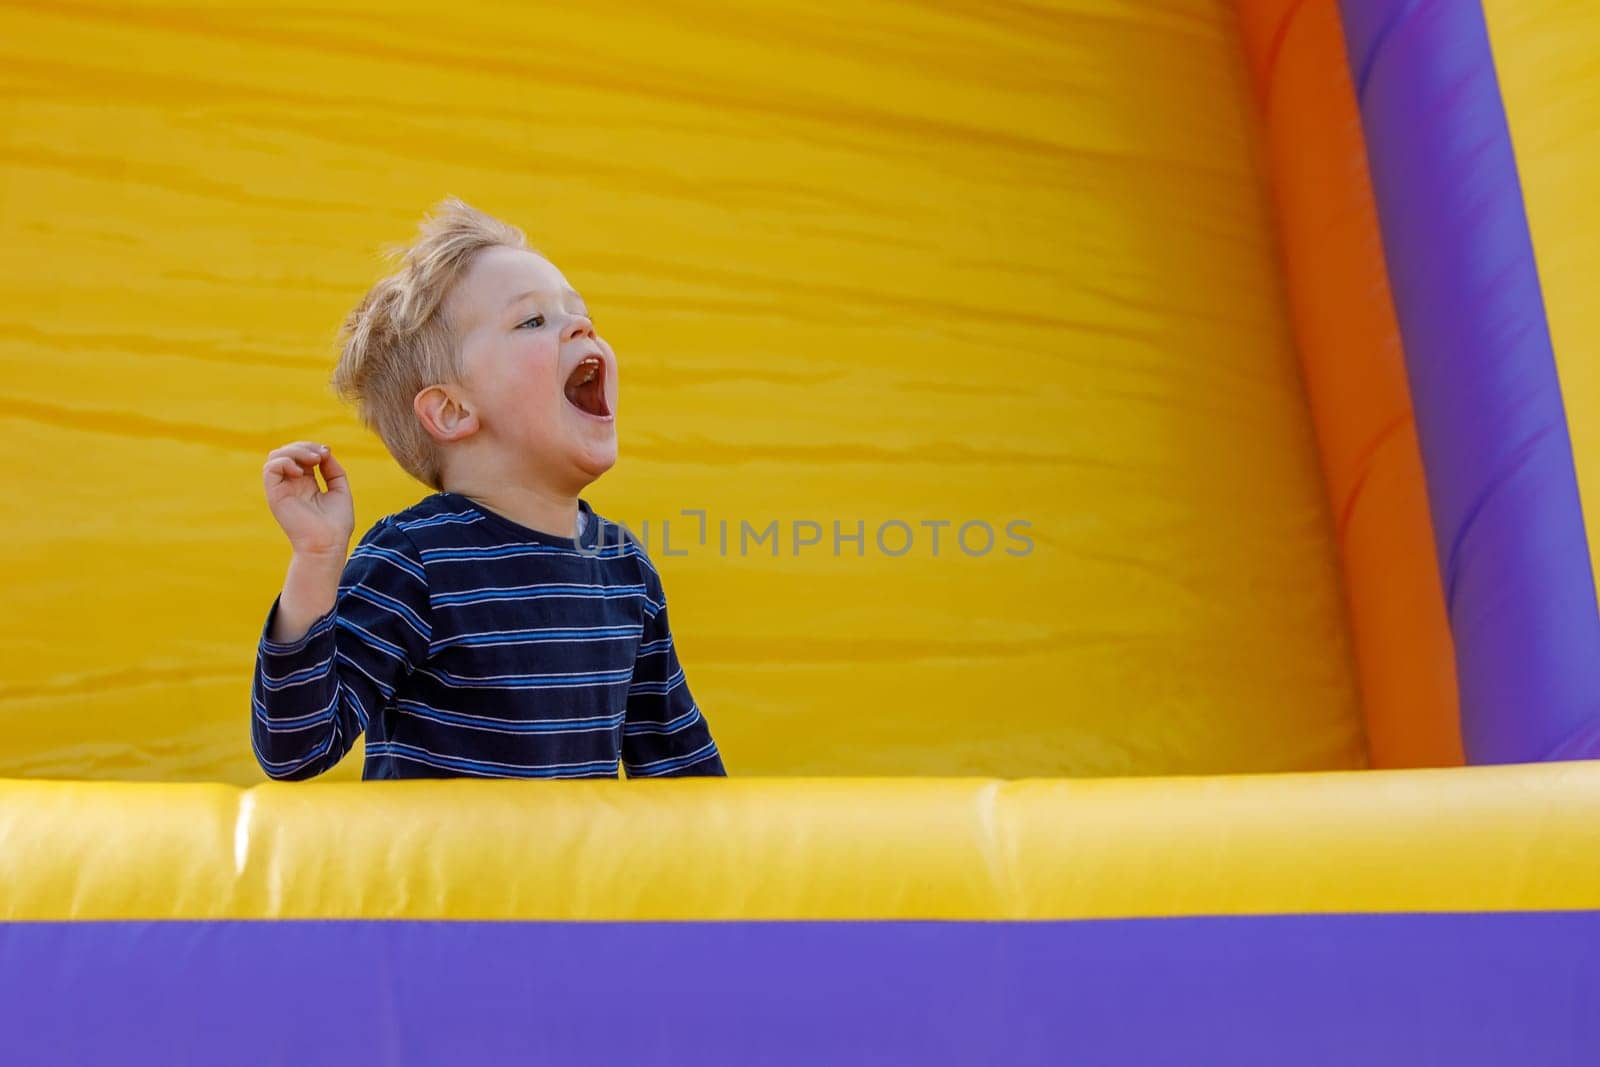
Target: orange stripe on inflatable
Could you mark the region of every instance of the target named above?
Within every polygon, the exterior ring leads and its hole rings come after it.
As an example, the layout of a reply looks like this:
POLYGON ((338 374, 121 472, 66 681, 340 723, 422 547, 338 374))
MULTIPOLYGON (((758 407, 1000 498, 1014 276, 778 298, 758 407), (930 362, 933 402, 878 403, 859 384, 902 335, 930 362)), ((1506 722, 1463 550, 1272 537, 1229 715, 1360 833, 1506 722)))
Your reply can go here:
POLYGON ((1342 29, 1335 0, 1239 0, 1240 30, 1264 120, 1271 181, 1291 312, 1340 548, 1367 728, 1370 763, 1376 767, 1460 765, 1463 761, 1454 660, 1401 346, 1384 260, 1361 126, 1347 63, 1342 29))

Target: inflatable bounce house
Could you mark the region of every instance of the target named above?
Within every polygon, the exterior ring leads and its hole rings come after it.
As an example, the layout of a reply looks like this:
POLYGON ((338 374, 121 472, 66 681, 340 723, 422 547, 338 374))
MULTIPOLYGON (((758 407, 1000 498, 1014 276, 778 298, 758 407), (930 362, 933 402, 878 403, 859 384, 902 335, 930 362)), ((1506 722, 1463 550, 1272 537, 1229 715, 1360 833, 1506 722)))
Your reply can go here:
POLYGON ((1083 0, 982 4, 536 6, 402 2, 302 7, 0 2, 0 349, 7 363, 9 607, 0 617, 0 1063, 1585 1064, 1600 1062, 1600 765, 1600 618, 1593 575, 1600 524, 1600 6, 1556 0, 1083 0), (256 473, 269 448, 299 438, 334 442, 351 473, 360 529, 423 496, 327 392, 333 327, 380 271, 374 256, 447 192, 519 224, 583 292, 623 365, 622 462, 588 497, 603 515, 651 531, 686 669, 731 773, 725 781, 358 783, 359 753, 316 783, 267 782, 249 752, 248 692, 257 638, 288 558, 256 473))

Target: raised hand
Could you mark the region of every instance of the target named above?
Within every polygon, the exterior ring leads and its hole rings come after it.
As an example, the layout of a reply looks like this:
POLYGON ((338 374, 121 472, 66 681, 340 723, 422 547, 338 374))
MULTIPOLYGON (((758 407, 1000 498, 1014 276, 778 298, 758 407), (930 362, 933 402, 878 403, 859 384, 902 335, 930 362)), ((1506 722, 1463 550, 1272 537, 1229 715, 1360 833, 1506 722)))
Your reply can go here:
POLYGON ((354 530, 354 509, 346 472, 333 456, 329 447, 310 442, 297 442, 272 450, 263 468, 263 480, 269 506, 275 519, 286 534, 297 557, 343 562, 354 530), (320 488, 315 474, 320 469, 327 488, 320 488))

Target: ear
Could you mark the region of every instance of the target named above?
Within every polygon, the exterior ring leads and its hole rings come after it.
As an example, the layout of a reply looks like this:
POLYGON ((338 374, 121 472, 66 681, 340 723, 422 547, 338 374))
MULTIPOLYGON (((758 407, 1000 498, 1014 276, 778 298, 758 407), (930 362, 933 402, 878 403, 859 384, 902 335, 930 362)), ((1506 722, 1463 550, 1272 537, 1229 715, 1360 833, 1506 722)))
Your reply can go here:
POLYGON ((437 443, 444 444, 468 438, 480 428, 477 415, 451 387, 442 385, 430 385, 419 392, 414 398, 413 405, 415 413, 426 431, 437 443))

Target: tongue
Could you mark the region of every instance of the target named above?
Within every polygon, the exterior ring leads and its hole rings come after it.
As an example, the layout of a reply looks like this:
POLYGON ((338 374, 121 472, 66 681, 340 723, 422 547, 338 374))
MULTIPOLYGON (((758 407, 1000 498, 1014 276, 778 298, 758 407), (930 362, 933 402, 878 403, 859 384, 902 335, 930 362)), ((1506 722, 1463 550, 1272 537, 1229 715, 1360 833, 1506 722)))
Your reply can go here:
POLYGON ((602 376, 596 373, 590 380, 581 384, 569 384, 565 390, 566 399, 576 407, 593 416, 603 417, 609 414, 605 401, 602 376))

